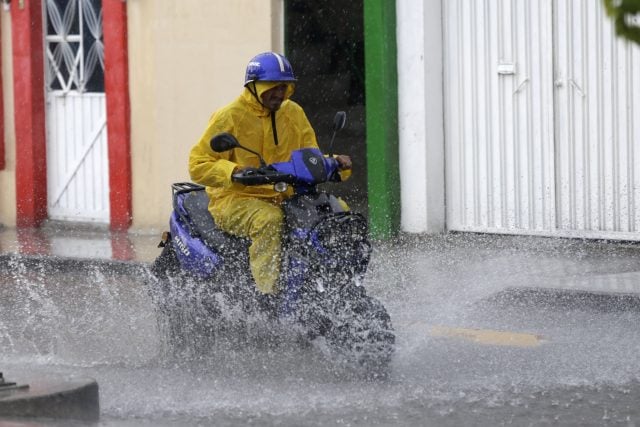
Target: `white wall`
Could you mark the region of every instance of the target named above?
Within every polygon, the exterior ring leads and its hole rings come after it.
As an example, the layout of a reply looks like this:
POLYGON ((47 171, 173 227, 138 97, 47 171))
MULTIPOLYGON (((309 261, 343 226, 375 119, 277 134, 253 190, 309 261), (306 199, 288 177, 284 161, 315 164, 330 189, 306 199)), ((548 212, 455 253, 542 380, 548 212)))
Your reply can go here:
POLYGON ((442 41, 441 0, 400 0, 396 2, 398 73, 398 104, 400 152, 401 206, 401 227, 403 231, 417 233, 425 232, 434 233, 443 231, 445 226, 444 173, 443 89, 442 82, 442 41))

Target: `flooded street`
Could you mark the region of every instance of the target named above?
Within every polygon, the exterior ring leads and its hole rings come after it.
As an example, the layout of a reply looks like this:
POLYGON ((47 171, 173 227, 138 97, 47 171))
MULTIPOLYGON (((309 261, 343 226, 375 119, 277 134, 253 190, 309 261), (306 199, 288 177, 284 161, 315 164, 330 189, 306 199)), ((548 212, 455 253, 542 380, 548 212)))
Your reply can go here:
MULTIPOLYGON (((397 345, 389 379, 368 382, 327 361, 318 351, 284 340, 274 344, 258 340, 240 345, 227 344, 188 359, 168 359, 160 354, 161 342, 153 307, 145 287, 147 272, 145 265, 120 262, 50 262, 43 258, 2 257, 0 264, 0 370, 9 378, 22 381, 42 375, 95 377, 100 387, 101 426, 296 425, 412 426, 417 425, 640 425, 640 371, 640 248, 635 245, 541 238, 456 234, 377 243, 364 286, 387 306, 396 331, 397 345)), ((49 422, 44 425, 74 425, 67 422, 49 422)))

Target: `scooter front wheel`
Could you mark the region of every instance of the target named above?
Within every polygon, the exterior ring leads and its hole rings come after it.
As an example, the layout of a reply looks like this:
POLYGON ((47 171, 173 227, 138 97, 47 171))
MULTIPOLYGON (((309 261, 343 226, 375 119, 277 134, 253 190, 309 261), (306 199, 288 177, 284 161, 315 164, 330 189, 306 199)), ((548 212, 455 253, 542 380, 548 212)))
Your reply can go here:
POLYGON ((337 303, 335 315, 331 322, 331 326, 326 331, 325 338, 328 346, 333 355, 341 361, 363 370, 370 377, 385 377, 388 373, 390 364, 395 348, 395 335, 390 317, 385 308, 377 299, 363 294, 353 299, 347 298, 337 303))

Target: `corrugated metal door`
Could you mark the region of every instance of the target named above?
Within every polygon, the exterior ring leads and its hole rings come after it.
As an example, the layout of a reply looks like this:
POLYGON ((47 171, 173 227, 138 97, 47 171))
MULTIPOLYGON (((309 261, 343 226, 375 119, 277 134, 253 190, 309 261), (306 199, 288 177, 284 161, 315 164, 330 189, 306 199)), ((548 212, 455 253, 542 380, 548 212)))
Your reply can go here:
POLYGON ((445 87, 447 194, 447 223, 449 229, 458 230, 539 234, 576 234, 603 237, 637 229, 628 227, 640 217, 633 207, 640 187, 633 170, 638 150, 633 148, 640 134, 632 120, 633 114, 640 115, 637 96, 632 97, 633 87, 639 88, 637 50, 616 39, 610 22, 603 14, 600 3, 563 0, 530 2, 525 0, 474 1, 458 0, 443 2, 445 25, 445 87))
POLYGON ((601 237, 640 238, 637 232, 640 228, 640 48, 616 37, 611 21, 606 15, 600 1, 556 0, 555 21, 556 35, 555 58, 556 116, 557 225, 559 230, 601 237))
POLYGON ((102 42, 102 9, 100 0, 45 0, 46 29, 45 33, 47 152, 48 215, 52 219, 109 223, 107 136, 106 129, 106 102, 104 90, 104 50, 102 42))

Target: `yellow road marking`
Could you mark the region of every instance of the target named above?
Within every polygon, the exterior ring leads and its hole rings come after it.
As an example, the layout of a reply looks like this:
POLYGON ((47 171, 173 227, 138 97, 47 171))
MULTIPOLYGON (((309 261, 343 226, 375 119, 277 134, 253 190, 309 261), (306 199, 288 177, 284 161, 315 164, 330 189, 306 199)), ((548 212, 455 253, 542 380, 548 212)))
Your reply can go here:
POLYGON ((525 347, 536 347, 545 341, 542 336, 533 334, 491 330, 478 329, 455 328, 443 326, 436 326, 431 328, 431 335, 438 337, 454 337, 466 339, 480 344, 504 346, 525 347))

